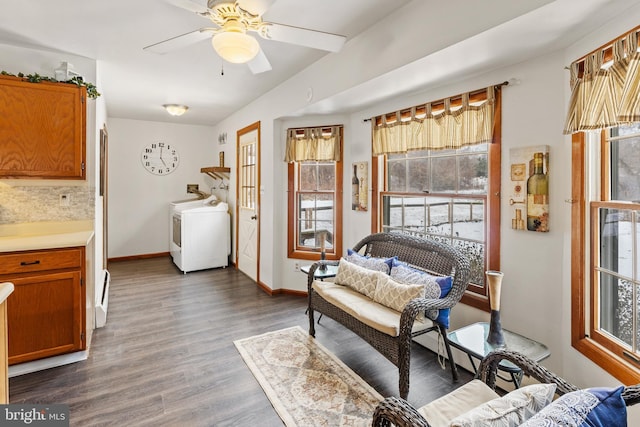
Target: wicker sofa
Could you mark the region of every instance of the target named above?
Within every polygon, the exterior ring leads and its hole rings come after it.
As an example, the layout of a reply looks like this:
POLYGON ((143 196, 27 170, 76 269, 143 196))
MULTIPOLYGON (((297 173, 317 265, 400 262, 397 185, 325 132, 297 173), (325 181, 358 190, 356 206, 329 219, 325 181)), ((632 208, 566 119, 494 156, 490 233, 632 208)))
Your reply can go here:
POLYGON ((431 331, 438 331, 443 338, 454 381, 459 378, 447 337, 445 326, 436 322, 429 323, 427 327, 416 330, 414 323, 419 315, 427 310, 452 308, 460 299, 468 286, 470 270, 469 261, 461 252, 452 246, 434 241, 398 233, 378 233, 367 236, 354 246, 353 250, 366 256, 378 258, 393 257, 412 268, 439 276, 451 276, 453 284, 447 296, 440 299, 417 298, 410 301, 402 312, 398 312, 394 333, 377 328, 357 316, 322 297, 317 290, 320 283, 314 281, 314 274, 320 263, 312 264, 308 274, 308 300, 309 334, 315 337, 314 312, 318 312, 330 317, 356 333, 394 364, 399 369, 399 394, 403 399, 409 395, 410 354, 412 338, 431 331))
MULTIPOLYGON (((555 394, 561 396, 574 392, 581 392, 576 386, 571 384, 536 362, 516 352, 505 349, 500 349, 492 352, 481 361, 476 378, 486 384, 490 389, 495 390, 499 363, 503 360, 507 360, 516 365, 526 374, 542 384, 555 384, 555 394)), ((434 427, 427 420, 429 412, 437 407, 437 401, 417 409, 405 400, 394 397, 388 397, 376 407, 373 417, 373 427, 388 427, 392 425, 399 427, 434 427)), ((559 400, 554 402, 554 408, 550 408, 551 402, 541 410, 549 413, 549 419, 543 420, 527 420, 534 425, 574 425, 565 420, 569 424, 563 424, 553 417, 563 416, 562 411, 559 415, 557 410, 569 412, 566 406, 574 406, 576 410, 572 416, 588 417, 578 399, 572 396, 561 406, 559 400)), ((616 423, 610 420, 594 424, 610 427, 621 425, 626 425, 626 410, 624 406, 630 406, 640 402, 640 385, 623 387, 621 394, 621 407, 614 408, 616 413, 625 420, 621 423, 616 423)), ((437 400, 453 399, 453 395, 459 390, 455 390, 437 400)), ((482 425, 498 425, 497 422, 486 422, 482 425)), ((592 412, 595 407, 591 407, 592 412)))

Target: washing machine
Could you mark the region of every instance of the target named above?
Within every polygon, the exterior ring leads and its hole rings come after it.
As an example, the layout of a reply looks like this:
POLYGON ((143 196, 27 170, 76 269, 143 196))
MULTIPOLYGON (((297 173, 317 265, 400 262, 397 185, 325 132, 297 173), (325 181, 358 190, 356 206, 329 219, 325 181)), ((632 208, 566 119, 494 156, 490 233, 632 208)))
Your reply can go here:
POLYGON ((227 267, 231 249, 230 226, 230 215, 227 203, 219 201, 214 195, 203 199, 174 202, 170 204, 170 251, 174 264, 184 273, 192 271, 214 268, 227 267))

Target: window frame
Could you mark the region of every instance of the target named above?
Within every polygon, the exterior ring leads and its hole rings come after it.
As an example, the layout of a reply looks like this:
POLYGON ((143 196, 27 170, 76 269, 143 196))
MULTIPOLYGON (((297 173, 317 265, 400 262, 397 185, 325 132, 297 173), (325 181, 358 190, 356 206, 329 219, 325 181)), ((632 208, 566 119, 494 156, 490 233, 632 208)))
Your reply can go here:
MULTIPOLYGON (((599 168, 587 164, 587 137, 583 131, 572 134, 572 158, 571 261, 571 345, 582 354, 619 380, 626 384, 635 384, 640 382, 640 358, 625 351, 623 347, 596 330, 595 322, 597 318, 598 300, 594 296, 596 292, 594 277, 595 266, 592 259, 593 247, 597 240, 592 238, 595 217, 590 210, 602 205, 602 201, 609 201, 609 162, 610 164, 608 130, 602 130, 600 134, 600 149, 598 153, 601 160, 599 168), (587 196, 588 184, 587 166, 596 171, 600 175, 592 181, 598 181, 601 189, 600 193, 592 198, 587 196)), ((615 207, 616 203, 612 202, 610 207, 615 207)))
MULTIPOLYGON (((311 193, 308 191, 299 191, 299 166, 294 162, 290 162, 287 169, 288 173, 288 223, 287 227, 288 241, 288 258, 310 260, 320 260, 320 251, 319 247, 311 249, 298 245, 298 231, 297 227, 298 221, 298 196, 302 193, 311 193)), ((335 202, 334 207, 334 222, 333 247, 325 251, 327 260, 339 260, 342 253, 342 245, 343 197, 342 193, 343 179, 343 162, 341 157, 340 161, 335 161, 335 187, 333 193, 335 202)), ((323 194, 330 194, 330 191, 322 191, 323 194)), ((340 137, 342 140, 342 131, 340 137)))
MULTIPOLYGON (((485 270, 500 270, 500 206, 501 184, 501 138, 502 122, 501 118, 502 102, 501 91, 497 89, 495 97, 493 139, 487 143, 488 168, 487 172, 488 178, 486 198, 485 227, 485 270)), ((374 233, 382 231, 382 220, 383 196, 390 194, 385 190, 388 188, 386 155, 372 157, 372 200, 371 231, 374 233)), ((481 286, 471 284, 461 299, 461 303, 489 312, 491 311, 488 296, 488 290, 486 282, 481 286)), ((466 197, 465 193, 454 197, 466 197)), ((416 195, 419 193, 403 193, 409 195, 416 195)), ((432 193, 434 197, 442 194, 432 193)))

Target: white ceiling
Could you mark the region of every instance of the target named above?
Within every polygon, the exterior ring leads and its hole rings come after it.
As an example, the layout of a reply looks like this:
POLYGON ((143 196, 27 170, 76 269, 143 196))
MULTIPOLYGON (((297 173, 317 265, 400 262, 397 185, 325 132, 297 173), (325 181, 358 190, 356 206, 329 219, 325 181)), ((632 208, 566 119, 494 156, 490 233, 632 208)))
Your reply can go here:
MULTIPOLYGON (((168 0, 0 0, 0 43, 70 53, 98 60, 101 79, 99 90, 104 94, 109 116, 144 120, 213 125, 326 55, 323 51, 262 39, 258 41, 274 69, 254 76, 246 65, 224 64, 224 76, 220 73, 223 63, 206 40, 162 56, 144 51, 143 47, 211 24, 208 20, 171 4, 168 0), (160 106, 166 103, 180 103, 190 106, 188 113, 178 118, 170 117, 160 106)), ((424 71, 398 85, 391 72, 374 78, 348 91, 309 106, 303 113, 329 113, 358 108, 387 96, 426 87, 450 79, 514 63, 539 54, 545 49, 556 49, 568 45, 638 2, 633 0, 522 0, 515 2, 509 18, 487 30, 478 26, 474 33, 457 34, 455 28, 440 36, 442 46, 433 45, 430 53, 401 65, 405 70, 417 67, 424 71)), ((471 10, 480 6, 489 10, 472 12, 479 22, 504 11, 505 2, 497 0, 323 0, 277 0, 263 16, 264 20, 344 35, 349 42, 401 8, 429 1, 437 12, 424 17, 425 31, 438 23, 439 15, 464 7, 471 10)), ((0 57, 0 69, 7 66, 0 57)), ((192 0, 204 5, 206 0, 192 0)))

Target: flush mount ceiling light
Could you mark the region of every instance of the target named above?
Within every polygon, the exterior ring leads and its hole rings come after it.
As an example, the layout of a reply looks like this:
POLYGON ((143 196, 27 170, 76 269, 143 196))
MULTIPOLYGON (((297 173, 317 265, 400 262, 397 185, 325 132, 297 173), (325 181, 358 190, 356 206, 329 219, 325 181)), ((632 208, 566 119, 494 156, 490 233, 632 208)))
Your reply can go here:
POLYGON ((189 107, 185 105, 175 104, 164 104, 163 106, 168 113, 174 116, 180 116, 184 114, 188 109, 189 107))
POLYGON ((242 64, 250 61, 257 55, 260 49, 258 41, 253 37, 245 33, 246 29, 238 21, 230 20, 223 26, 223 31, 215 34, 212 39, 212 44, 215 51, 225 60, 231 63, 242 64))

